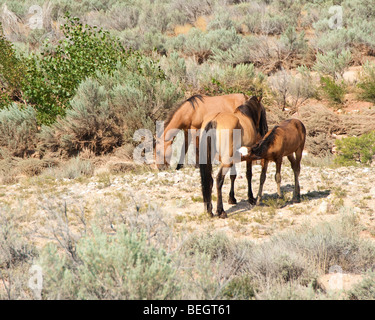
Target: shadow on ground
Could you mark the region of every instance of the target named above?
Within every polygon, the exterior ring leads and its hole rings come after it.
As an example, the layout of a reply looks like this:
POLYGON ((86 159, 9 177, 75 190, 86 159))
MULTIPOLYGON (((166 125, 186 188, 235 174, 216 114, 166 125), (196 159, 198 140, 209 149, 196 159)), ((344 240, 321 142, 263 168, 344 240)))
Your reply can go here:
MULTIPOLYGON (((258 205, 261 207, 274 207, 278 209, 283 208, 296 203, 290 199, 285 197, 286 193, 293 192, 295 186, 289 184, 281 187, 281 191, 284 197, 279 198, 276 192, 272 194, 263 194, 261 203, 258 205)), ((301 203, 309 201, 323 198, 327 198, 330 194, 332 190, 321 190, 319 191, 311 191, 301 195, 301 203)), ((246 199, 242 199, 235 205, 226 210, 227 214, 237 214, 243 212, 248 211, 254 208, 255 206, 250 204, 246 199)))

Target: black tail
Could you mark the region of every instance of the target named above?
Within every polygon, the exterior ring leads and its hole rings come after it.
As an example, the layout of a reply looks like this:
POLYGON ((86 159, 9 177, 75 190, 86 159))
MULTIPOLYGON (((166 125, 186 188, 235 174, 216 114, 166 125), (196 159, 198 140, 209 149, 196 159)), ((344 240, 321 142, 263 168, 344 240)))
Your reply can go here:
POLYGON ((263 105, 261 105, 262 111, 261 109, 261 114, 259 126, 259 132, 262 137, 266 136, 265 135, 268 131, 268 126, 266 116, 266 111, 263 105))
POLYGON ((211 198, 213 183, 212 174, 212 170, 211 141, 212 143, 211 135, 213 132, 215 139, 216 131, 216 121, 210 121, 206 126, 200 140, 199 160, 200 162, 199 166, 200 168, 201 184, 202 188, 203 200, 205 207, 205 211, 212 212, 211 198), (209 135, 208 132, 212 129, 213 129, 209 135))

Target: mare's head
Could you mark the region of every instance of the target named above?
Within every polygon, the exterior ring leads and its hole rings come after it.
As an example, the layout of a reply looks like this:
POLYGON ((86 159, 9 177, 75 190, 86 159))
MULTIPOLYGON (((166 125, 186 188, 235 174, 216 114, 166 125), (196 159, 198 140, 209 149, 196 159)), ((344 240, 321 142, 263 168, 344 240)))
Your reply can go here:
POLYGON ((168 141, 165 140, 165 138, 164 133, 161 137, 157 137, 156 139, 155 154, 155 163, 156 165, 159 170, 163 170, 167 169, 170 165, 170 162, 172 154, 172 146, 173 138, 168 141))

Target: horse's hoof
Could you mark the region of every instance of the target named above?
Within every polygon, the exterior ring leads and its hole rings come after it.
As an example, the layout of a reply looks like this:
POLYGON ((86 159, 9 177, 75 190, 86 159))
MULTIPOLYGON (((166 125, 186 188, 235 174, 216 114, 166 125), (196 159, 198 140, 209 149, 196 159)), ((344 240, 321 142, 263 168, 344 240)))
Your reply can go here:
POLYGON ((214 217, 214 214, 211 212, 207 212, 208 216, 209 214, 209 217, 213 218, 211 217, 214 217))
POLYGON ((178 164, 176 168, 176 170, 179 170, 183 168, 185 166, 182 164, 178 164))
POLYGON ((248 201, 251 205, 255 205, 256 203, 256 199, 252 197, 253 198, 249 198, 248 201))
POLYGON ((226 218, 227 216, 226 212, 222 209, 218 209, 216 212, 218 217, 221 218, 226 218))
POLYGON ((301 202, 300 198, 293 198, 292 201, 292 203, 300 203, 301 202))
POLYGON ((237 204, 237 200, 234 198, 229 198, 228 200, 228 204, 237 204))
POLYGON ((217 215, 220 217, 218 218, 225 219, 227 218, 227 215, 225 211, 222 211, 221 214, 217 215))

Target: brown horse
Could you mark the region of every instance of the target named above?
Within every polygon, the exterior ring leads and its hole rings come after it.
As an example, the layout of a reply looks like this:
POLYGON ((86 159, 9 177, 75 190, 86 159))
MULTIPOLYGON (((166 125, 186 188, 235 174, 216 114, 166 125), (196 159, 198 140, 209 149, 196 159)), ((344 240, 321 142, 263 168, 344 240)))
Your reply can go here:
MULTIPOLYGON (((258 98, 252 97, 232 113, 226 112, 222 112, 213 117, 204 121, 200 138, 200 155, 199 160, 204 207, 204 210, 212 216, 212 202, 211 204, 213 183, 212 174, 212 164, 213 156, 219 154, 218 160, 221 162, 220 168, 216 178, 217 190, 217 213, 219 217, 226 219, 227 215, 223 208, 222 195, 222 187, 226 173, 230 170, 231 187, 229 195, 229 203, 235 204, 236 200, 234 196, 234 182, 236 178, 235 163, 241 161, 241 155, 236 153, 239 147, 243 146, 248 147, 253 145, 267 133, 268 129, 265 109, 258 98)), ((251 204, 255 204, 251 186, 252 172, 252 162, 249 158, 246 162, 246 175, 248 183, 248 200, 251 204)))
MULTIPOLYGON (((229 94, 227 95, 217 96, 209 97, 211 96, 194 95, 181 104, 170 113, 165 122, 165 127, 163 133, 156 140, 156 151, 155 156, 156 164, 159 169, 162 169, 169 165, 172 153, 172 149, 170 147, 176 134, 180 130, 184 130, 185 142, 182 148, 179 162, 177 169, 183 167, 184 158, 189 146, 189 142, 196 138, 196 147, 198 148, 198 133, 194 134, 194 130, 199 130, 201 127, 204 119, 220 112, 232 112, 249 98, 244 94, 229 94)), ((196 159, 198 164, 198 149, 196 155, 196 159)))
POLYGON ((300 188, 298 179, 300 172, 300 164, 305 143, 306 131, 304 124, 300 120, 294 119, 289 119, 276 126, 266 134, 262 140, 250 149, 249 155, 244 158, 251 159, 249 160, 264 159, 264 164, 262 169, 258 194, 256 203, 259 204, 261 200, 263 187, 266 177, 268 162, 273 160, 276 164, 276 171, 275 178, 277 185, 277 193, 280 198, 282 196, 280 187, 281 181, 281 166, 283 157, 287 156, 294 172, 295 184, 293 195, 293 202, 300 202, 300 188))

